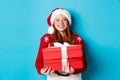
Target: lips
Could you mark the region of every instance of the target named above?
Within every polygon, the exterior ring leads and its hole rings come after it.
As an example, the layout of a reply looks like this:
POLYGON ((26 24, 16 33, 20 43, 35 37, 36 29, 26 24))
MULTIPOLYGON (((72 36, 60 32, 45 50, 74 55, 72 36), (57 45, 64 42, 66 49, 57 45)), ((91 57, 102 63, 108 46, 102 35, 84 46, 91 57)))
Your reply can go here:
POLYGON ((65 26, 60 26, 58 27, 63 28, 65 26))

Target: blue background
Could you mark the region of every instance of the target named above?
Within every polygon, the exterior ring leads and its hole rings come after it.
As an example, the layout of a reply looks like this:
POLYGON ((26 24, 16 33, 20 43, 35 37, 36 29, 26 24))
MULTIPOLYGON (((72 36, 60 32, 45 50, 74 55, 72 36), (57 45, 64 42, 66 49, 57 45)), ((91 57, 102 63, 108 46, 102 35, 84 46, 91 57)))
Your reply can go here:
POLYGON ((83 80, 120 80, 120 75, 119 77, 120 71, 120 18, 120 0, 0 0, 0 80, 45 80, 47 76, 40 75, 39 76, 37 72, 34 65, 38 50, 40 38, 43 34, 47 33, 48 26, 46 22, 47 17, 53 9, 57 7, 61 7, 65 8, 71 12, 73 18, 73 22, 72 27, 75 32, 82 37, 85 43, 85 50, 87 57, 88 64, 88 68, 87 71, 82 74, 83 78, 83 80))

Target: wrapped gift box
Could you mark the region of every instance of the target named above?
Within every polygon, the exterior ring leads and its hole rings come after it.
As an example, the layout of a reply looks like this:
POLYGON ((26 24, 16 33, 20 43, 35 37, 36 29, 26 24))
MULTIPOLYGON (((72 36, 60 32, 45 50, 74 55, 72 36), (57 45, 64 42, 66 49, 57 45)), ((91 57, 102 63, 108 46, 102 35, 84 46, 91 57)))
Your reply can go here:
POLYGON ((70 66, 76 69, 83 68, 83 62, 82 58, 83 54, 83 50, 81 45, 76 45, 72 46, 68 46, 56 47, 51 47, 43 49, 43 55, 44 67, 51 67, 53 71, 54 70, 62 70, 62 66, 67 62, 69 62, 70 66))

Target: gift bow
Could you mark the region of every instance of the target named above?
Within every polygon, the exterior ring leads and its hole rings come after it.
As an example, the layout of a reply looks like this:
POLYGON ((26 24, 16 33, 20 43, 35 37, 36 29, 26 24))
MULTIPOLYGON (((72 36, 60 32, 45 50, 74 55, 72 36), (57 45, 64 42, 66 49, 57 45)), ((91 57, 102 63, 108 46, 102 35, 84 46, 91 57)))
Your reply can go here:
POLYGON ((53 43, 55 48, 56 47, 68 46, 71 45, 69 43, 65 42, 62 44, 58 42, 54 42, 56 43, 53 43))

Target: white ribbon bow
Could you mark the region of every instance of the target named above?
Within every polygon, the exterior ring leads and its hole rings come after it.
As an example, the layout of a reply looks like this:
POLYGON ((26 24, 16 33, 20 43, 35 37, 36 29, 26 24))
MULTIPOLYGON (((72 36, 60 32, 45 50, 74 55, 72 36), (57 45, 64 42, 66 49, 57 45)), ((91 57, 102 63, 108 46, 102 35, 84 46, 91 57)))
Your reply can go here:
POLYGON ((68 46, 71 45, 69 43, 65 42, 62 44, 58 42, 54 42, 56 43, 53 43, 55 48, 56 47, 68 46))

